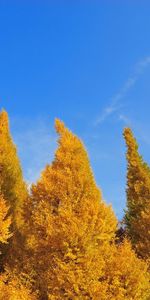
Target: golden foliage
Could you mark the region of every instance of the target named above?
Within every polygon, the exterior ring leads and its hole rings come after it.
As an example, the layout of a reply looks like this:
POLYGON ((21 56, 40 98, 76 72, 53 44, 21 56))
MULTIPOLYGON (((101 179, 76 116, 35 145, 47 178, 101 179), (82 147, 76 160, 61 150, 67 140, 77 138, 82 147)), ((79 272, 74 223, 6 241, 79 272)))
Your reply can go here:
POLYGON ((104 258, 107 253, 107 248, 112 240, 114 239, 117 222, 111 208, 104 203, 100 192, 96 185, 89 163, 87 154, 81 141, 66 128, 62 122, 56 119, 56 129, 60 137, 58 143, 58 148, 55 155, 55 158, 51 165, 47 166, 37 184, 32 187, 32 193, 29 206, 32 211, 28 244, 33 249, 36 262, 36 271, 39 277, 41 289, 49 295, 51 299, 62 299, 64 296, 67 299, 88 299, 92 293, 94 283, 97 284, 99 276, 103 273, 103 269, 105 264, 104 258))
POLYGON ((0 300, 37 300, 37 296, 33 293, 31 291, 29 288, 25 287, 18 276, 7 272, 6 272, 1 275, 0 276, 0 300))
POLYGON ((127 160, 128 164, 127 171, 127 208, 125 217, 125 221, 127 228, 128 234, 136 250, 139 255, 145 258, 150 258, 150 169, 139 154, 138 151, 138 146, 136 141, 130 129, 126 128, 124 132, 124 136, 126 141, 127 147, 127 160))
MULTIPOLYGON (((116 244, 116 237, 117 221, 111 207, 105 204, 100 191, 96 184, 90 165, 87 153, 81 140, 65 127, 64 123, 56 119, 56 130, 59 136, 55 157, 51 165, 47 165, 38 182, 32 186, 31 194, 27 196, 26 186, 23 180, 21 169, 17 154, 9 132, 8 115, 3 111, 0 116, 0 241, 3 246, 8 241, 12 234, 10 229, 11 219, 7 212, 11 211, 13 226, 13 236, 11 240, 9 251, 4 247, 7 265, 6 270, 1 269, 0 278, 0 300, 96 300, 150 300, 150 276, 147 270, 147 263, 137 257, 129 241, 125 240, 121 244, 116 244)), ((149 208, 148 204, 149 190, 149 169, 143 162, 137 151, 137 145, 130 130, 126 128, 125 135, 128 147, 127 157, 128 161, 128 209, 126 213, 126 223, 128 227, 128 231, 139 252, 142 248, 142 256, 148 257, 144 254, 150 242, 143 231, 149 226, 149 208), (142 228, 139 226, 142 219, 142 228), (136 233, 137 228, 141 233, 136 233)))
MULTIPOLYGON (((107 289, 106 298, 103 299, 114 300, 128 300, 132 299, 137 300, 146 300, 150 299, 150 275, 147 269, 148 267, 146 263, 138 258, 137 257, 132 249, 129 241, 126 240, 118 246, 114 245, 111 248, 111 253, 109 257, 107 262, 106 267, 105 279, 107 283, 107 289)), ((100 295, 99 299, 102 299, 100 295)))
MULTIPOLYGON (((16 265, 22 256, 22 251, 24 247, 23 243, 25 238, 23 235, 24 226, 23 217, 23 206, 25 201, 27 197, 27 188, 25 183, 23 179, 22 172, 16 149, 16 148, 13 142, 10 134, 8 116, 6 112, 2 111, 0 114, 0 190, 9 208, 9 212, 11 216, 11 232, 14 233, 8 245, 1 245, 1 252, 4 254, 0 257, 1 261, 1 265, 8 263, 12 265, 16 265)), ((6 220, 9 222, 9 219, 6 220)))
POLYGON ((17 155, 16 148, 14 144, 10 135, 9 128, 8 114, 3 110, 0 114, 0 187, 1 191, 4 196, 4 198, 10 207, 10 211, 12 216, 12 224, 14 228, 20 228, 23 222, 21 212, 24 201, 27 195, 27 189, 22 177, 22 173, 19 160, 17 155))
POLYGON ((7 207, 2 195, 0 193, 0 243, 7 243, 9 238, 12 236, 12 232, 11 234, 9 230, 11 222, 11 218, 12 217, 8 216, 8 207, 7 207))

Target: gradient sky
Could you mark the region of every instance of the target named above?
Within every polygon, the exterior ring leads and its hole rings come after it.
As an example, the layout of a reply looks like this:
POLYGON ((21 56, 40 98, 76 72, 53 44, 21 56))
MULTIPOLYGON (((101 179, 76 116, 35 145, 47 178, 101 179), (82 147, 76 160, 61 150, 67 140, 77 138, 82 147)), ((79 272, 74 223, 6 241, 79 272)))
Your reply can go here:
POLYGON ((55 117, 61 118, 70 129, 83 139, 89 154, 97 183, 101 187, 104 198, 108 203, 112 203, 114 209, 118 217, 122 217, 125 204, 126 169, 125 154, 125 146, 122 135, 123 128, 128 125, 132 128, 138 140, 141 153, 146 161, 150 163, 150 1, 31 1, 12 1, 0 1, 0 107, 6 109, 9 114, 12 135, 17 145, 25 177, 29 183, 36 181, 45 164, 51 162, 56 146, 56 136, 53 125, 55 117))

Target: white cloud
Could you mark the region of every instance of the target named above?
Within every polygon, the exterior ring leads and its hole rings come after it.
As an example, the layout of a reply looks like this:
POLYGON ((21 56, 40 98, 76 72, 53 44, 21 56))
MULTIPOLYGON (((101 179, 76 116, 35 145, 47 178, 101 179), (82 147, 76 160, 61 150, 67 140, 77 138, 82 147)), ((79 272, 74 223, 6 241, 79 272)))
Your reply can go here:
POLYGON ((125 125, 126 126, 131 126, 131 122, 128 117, 123 114, 120 114, 119 116, 119 120, 123 122, 125 125))
POLYGON ((121 108, 121 104, 119 103, 118 102, 120 98, 120 96, 121 95, 117 94, 115 99, 113 99, 113 101, 106 107, 105 108, 103 111, 95 121, 94 124, 96 126, 105 121, 105 119, 106 119, 111 115, 121 108))
POLYGON ((146 56, 143 60, 140 60, 134 67, 133 75, 132 73, 127 79, 122 87, 119 91, 119 92, 112 96, 110 100, 110 104, 106 106, 102 112, 97 118, 94 123, 95 127, 96 126, 103 122, 111 115, 118 111, 119 111, 122 106, 122 101, 121 101, 126 95, 129 91, 136 83, 140 76, 141 75, 142 75, 144 71, 150 64, 150 56, 146 56))

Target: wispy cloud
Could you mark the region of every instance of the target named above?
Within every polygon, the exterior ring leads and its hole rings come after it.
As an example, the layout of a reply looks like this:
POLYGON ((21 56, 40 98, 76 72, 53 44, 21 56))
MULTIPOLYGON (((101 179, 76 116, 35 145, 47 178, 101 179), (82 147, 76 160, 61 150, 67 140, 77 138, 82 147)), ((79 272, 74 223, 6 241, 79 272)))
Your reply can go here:
POLYGON ((122 114, 120 114, 119 117, 119 121, 122 121, 125 125, 126 126, 131 126, 131 121, 126 115, 122 114))
POLYGON ((106 106, 102 112, 97 118, 94 123, 95 127, 96 126, 103 122, 111 115, 120 110, 120 109, 123 105, 122 101, 123 99, 129 91, 136 83, 139 78, 150 64, 150 56, 148 56, 144 58, 145 59, 138 61, 134 67, 134 70, 132 74, 128 77, 124 84, 121 88, 118 93, 117 93, 113 96, 111 98, 108 105, 106 106))
POLYGON ((26 119, 22 120, 16 119, 12 121, 12 132, 19 154, 20 159, 22 163, 23 170, 25 178, 28 184, 35 182, 39 177, 41 172, 45 167, 45 165, 50 163, 53 158, 56 146, 56 136, 53 130, 46 120, 42 119, 38 119, 32 120, 26 119))

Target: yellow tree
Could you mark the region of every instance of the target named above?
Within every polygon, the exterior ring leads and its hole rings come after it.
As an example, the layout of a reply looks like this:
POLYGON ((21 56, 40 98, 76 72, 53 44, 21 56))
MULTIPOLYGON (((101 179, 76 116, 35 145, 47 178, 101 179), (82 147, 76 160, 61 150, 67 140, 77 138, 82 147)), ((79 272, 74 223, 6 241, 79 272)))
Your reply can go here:
POLYGON ((148 300, 150 296, 149 276, 146 263, 137 258, 128 240, 116 246, 115 242, 116 220, 111 208, 104 203, 100 192, 96 185, 89 162, 87 154, 81 141, 65 127, 63 123, 58 120, 56 122, 56 130, 59 135, 58 146, 54 160, 51 165, 47 166, 37 184, 32 187, 31 198, 29 196, 25 214, 26 216, 28 242, 27 246, 30 250, 30 255, 24 265, 24 272, 28 271, 29 279, 32 275, 34 281, 33 290, 39 291, 39 296, 41 300, 59 300, 63 299, 74 300, 82 299, 93 300, 121 300, 125 299, 144 300, 148 300))
POLYGON ((7 113, 3 110, 0 114, 0 189, 3 194, 5 199, 9 206, 12 217, 12 224, 14 229, 19 229, 22 224, 22 219, 21 212, 24 201, 27 196, 27 189, 23 179, 20 163, 17 154, 16 148, 12 140, 9 129, 9 122, 7 113))
POLYGON ((25 200, 27 197, 27 190, 26 185, 23 179, 22 172, 19 160, 17 154, 16 148, 11 137, 9 127, 9 122, 7 113, 3 110, 0 114, 0 188, 2 195, 3 195, 7 205, 9 206, 9 211, 11 215, 11 232, 14 232, 12 237, 7 245, 1 245, 3 255, 1 257, 1 265, 7 262, 15 265, 18 258, 22 264, 21 259, 22 254, 21 254, 23 247, 23 242, 25 237, 23 235, 23 207, 25 200))
MULTIPOLYGON (((24 201, 27 197, 27 193, 26 186, 22 178, 22 174, 20 164, 17 156, 16 149, 11 138, 9 131, 8 117, 6 112, 4 110, 0 115, 0 234, 1 256, 5 257, 4 261, 9 263, 15 265, 15 258, 19 255, 18 251, 22 252, 21 251, 22 247, 18 239, 22 229, 23 223, 22 212, 24 201), (10 257, 14 261, 10 262, 10 257), (10 226, 12 230, 10 231, 10 226)), ((21 277, 21 272, 19 273, 13 272, 12 269, 8 271, 2 272, 5 266, 1 265, 0 284, 0 300, 33 300, 37 299, 35 294, 31 293, 30 289, 27 285, 28 280, 23 280, 21 277)))
POLYGON ((105 258, 110 250, 110 244, 114 239, 117 222, 111 207, 107 206, 102 199, 101 193, 95 182, 89 162, 88 156, 80 139, 70 132, 61 121, 56 120, 56 130, 59 135, 58 146, 53 163, 47 166, 37 184, 32 186, 32 193, 26 209, 26 223, 29 219, 28 246, 33 251, 31 260, 36 280, 36 288, 40 288, 41 300, 48 299, 92 299, 97 290, 103 290, 105 284, 99 278, 103 278, 105 266, 105 258))
POLYGON ((127 160, 127 207, 125 215, 125 221, 128 235, 130 238, 139 256, 146 258, 150 258, 150 170, 149 166, 145 163, 141 157, 138 152, 138 146, 136 141, 130 129, 126 128, 124 131, 124 135, 127 147, 127 156, 126 154, 127 160))
POLYGON ((131 243, 125 239, 122 243, 118 245, 112 244, 111 247, 111 251, 106 264, 105 275, 105 283, 106 289, 103 298, 99 292, 94 299, 109 300, 127 300, 131 299, 138 300, 146 300, 150 299, 150 275, 148 272, 148 268, 147 264, 136 256, 134 251, 131 246, 131 243))

